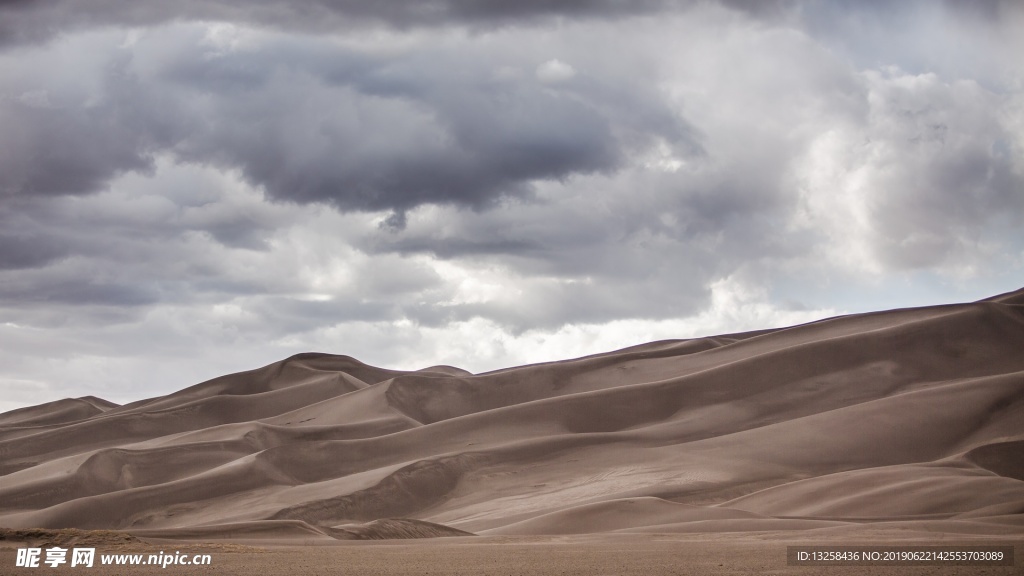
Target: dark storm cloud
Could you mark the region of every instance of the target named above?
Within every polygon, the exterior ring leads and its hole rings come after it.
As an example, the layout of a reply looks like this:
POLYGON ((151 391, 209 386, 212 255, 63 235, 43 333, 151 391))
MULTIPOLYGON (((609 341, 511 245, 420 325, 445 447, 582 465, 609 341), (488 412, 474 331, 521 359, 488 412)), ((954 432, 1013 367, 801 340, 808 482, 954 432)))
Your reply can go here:
POLYGON ((27 236, 0 232, 0 270, 14 270, 41 267, 70 252, 69 246, 60 241, 48 236, 39 235, 35 236, 27 236))
POLYGON ((149 167, 145 146, 138 142, 139 133, 101 111, 75 111, 71 112, 35 109, 20 102, 0 102, 0 119, 4 126, 4 134, 0 138, 0 193, 6 196, 23 195, 52 195, 86 193, 96 191, 114 174, 128 170, 143 170, 149 167))
POLYGON ((73 249, 68 239, 42 225, 27 213, 26 208, 33 202, 8 202, 0 202, 0 276, 6 271, 19 271, 43 267, 72 253, 73 249))
POLYGON ((92 305, 126 307, 134 307, 154 304, 160 300, 158 293, 152 287, 141 285, 137 282, 112 282, 94 279, 76 279, 64 278, 57 281, 26 282, 6 277, 0 280, 0 302, 4 306, 11 306, 43 304, 52 305, 92 305))
MULTIPOLYGON (((27 91, 0 104, 6 130, 0 136, 0 188, 8 197, 94 193, 119 173, 151 170, 154 155, 169 154, 181 161, 236 169, 274 199, 303 203, 327 203, 343 210, 382 210, 396 213, 389 225, 397 229, 404 211, 429 202, 483 209, 504 198, 530 196, 534 180, 564 180, 573 175, 617 170, 627 155, 660 137, 694 154, 700 151, 692 129, 649 90, 623 90, 614 79, 582 73, 554 83, 533 76, 539 62, 494 47, 496 63, 465 53, 463 45, 453 48, 426 46, 413 52, 384 57, 313 40, 274 37, 253 48, 218 53, 206 44, 201 30, 189 29, 162 45, 160 57, 137 55, 107 46, 91 47, 107 51, 98 95, 89 102, 54 103, 46 91, 27 91), (502 63, 518 67, 518 75, 503 77, 498 69, 502 63)), ((259 247, 259 242, 236 230, 211 231, 226 242, 259 247)))
POLYGON ((209 114, 210 121, 177 147, 178 154, 186 160, 240 167, 251 182, 264 186, 272 197, 299 202, 326 202, 346 210, 404 210, 426 203, 450 203, 480 208, 501 197, 527 195, 530 180, 563 178, 573 174, 615 169, 622 153, 606 117, 589 105, 531 84, 489 86, 483 69, 446 72, 461 65, 460 61, 384 63, 360 76, 324 79, 301 74, 293 81, 307 91, 304 105, 294 105, 291 92, 280 83, 234 100, 223 99, 209 114))
POLYGON ((522 256, 545 251, 545 244, 536 239, 518 238, 509 239, 488 237, 474 238, 463 236, 451 238, 428 237, 402 237, 386 240, 380 237, 369 238, 364 248, 372 253, 385 251, 403 254, 429 253, 443 259, 454 259, 469 256, 511 254, 522 256))
POLYGON ((232 222, 205 226, 203 231, 209 234, 217 241, 227 247, 264 251, 268 249, 266 237, 266 230, 254 225, 251 221, 240 220, 232 222))
POLYGON ((152 165, 152 154, 173 141, 174 126, 166 123, 159 111, 166 107, 159 95, 148 93, 127 68, 128 62, 123 55, 115 54, 106 64, 99 81, 104 93, 102 100, 86 103, 65 103, 43 91, 28 91, 17 97, 0 98, 0 124, 4 125, 0 138, 0 196, 46 196, 83 194, 98 191, 112 176, 129 171, 148 171, 152 165))
MULTIPOLYGON (((612 18, 648 14, 700 4, 699 0, 635 0, 628 2, 613 0, 382 0, 370 2, 359 0, 287 0, 255 2, 236 0, 184 0, 176 2, 136 2, 129 0, 104 0, 85 3, 72 0, 8 0, 0 4, 0 46, 43 41, 60 33, 104 26, 149 26, 177 20, 209 20, 247 23, 289 30, 320 32, 338 31, 374 24, 398 28, 462 25, 490 27, 529 23, 551 18, 612 18)), ((723 0, 724 5, 762 16, 776 14, 793 4, 793 0, 723 0)))

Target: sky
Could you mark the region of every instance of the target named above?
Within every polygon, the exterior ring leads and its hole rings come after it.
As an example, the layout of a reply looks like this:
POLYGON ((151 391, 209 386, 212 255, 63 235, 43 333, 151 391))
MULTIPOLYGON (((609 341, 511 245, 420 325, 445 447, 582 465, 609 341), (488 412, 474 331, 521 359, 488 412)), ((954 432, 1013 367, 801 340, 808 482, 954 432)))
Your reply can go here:
POLYGON ((412 370, 445 363, 476 372, 597 353, 646 342, 788 326, 842 314, 976 300, 1024 287, 1024 58, 1024 4, 1011 1, 800 1, 424 0, 419 2, 338 0, 0 1, 0 411, 89 394, 120 403, 162 395, 222 374, 251 369, 306 351, 346 354, 377 366, 412 370))

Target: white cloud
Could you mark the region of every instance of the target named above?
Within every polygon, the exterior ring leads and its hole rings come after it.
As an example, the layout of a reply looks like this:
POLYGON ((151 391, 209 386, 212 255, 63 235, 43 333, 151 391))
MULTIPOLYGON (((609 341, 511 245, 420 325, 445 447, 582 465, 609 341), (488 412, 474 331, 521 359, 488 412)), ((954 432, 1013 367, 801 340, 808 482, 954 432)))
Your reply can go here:
POLYGON ((539 80, 546 83, 556 83, 568 80, 575 76, 575 69, 570 65, 557 59, 552 59, 539 64, 536 70, 536 75, 539 80))
POLYGON ((840 117, 825 118, 821 133, 812 139, 805 153, 793 163, 802 206, 794 216, 794 223, 819 229, 829 240, 826 256, 849 269, 877 275, 887 270, 933 268, 957 275, 971 269, 981 274, 980 263, 989 260, 1005 226, 1017 226, 1018 222, 1004 214, 1019 214, 1024 208, 1024 179, 1012 159, 992 153, 999 144, 1017 137, 1002 118, 1008 114, 1014 99, 994 94, 969 81, 944 82, 933 74, 913 75, 892 68, 883 72, 867 71, 859 76, 865 88, 868 108, 864 123, 840 117), (1001 210, 988 209, 999 204, 1001 210))

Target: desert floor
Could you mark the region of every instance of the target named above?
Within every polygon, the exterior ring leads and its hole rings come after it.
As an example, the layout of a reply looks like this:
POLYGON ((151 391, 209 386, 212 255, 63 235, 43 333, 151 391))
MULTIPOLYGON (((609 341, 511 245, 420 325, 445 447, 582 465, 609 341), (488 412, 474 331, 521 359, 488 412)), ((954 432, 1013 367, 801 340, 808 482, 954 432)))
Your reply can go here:
POLYGON ((191 554, 211 554, 211 566, 75 567, 14 568, 17 543, 0 544, 0 574, 82 574, 109 575, 162 574, 272 575, 305 576, 343 574, 370 575, 588 575, 792 574, 797 575, 853 574, 884 575, 904 574, 981 575, 1024 574, 1021 560, 1024 549, 1024 539, 965 537, 961 535, 911 533, 866 529, 855 537, 818 538, 810 539, 792 533, 770 532, 755 534, 665 534, 523 537, 500 536, 397 541, 345 542, 330 545, 278 546, 149 541, 142 544, 97 546, 97 554, 151 553, 180 551, 191 554), (1015 566, 787 566, 787 547, 793 545, 837 546, 864 545, 906 546, 965 545, 1009 545, 1015 546, 1015 566))

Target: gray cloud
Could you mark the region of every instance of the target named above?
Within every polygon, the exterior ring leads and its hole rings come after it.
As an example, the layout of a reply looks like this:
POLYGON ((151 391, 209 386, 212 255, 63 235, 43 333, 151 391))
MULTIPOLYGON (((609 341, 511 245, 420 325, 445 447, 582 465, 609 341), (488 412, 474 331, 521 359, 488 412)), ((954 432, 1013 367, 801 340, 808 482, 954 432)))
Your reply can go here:
POLYGON ((917 0, 898 2, 836 0, 828 2, 802 2, 799 11, 802 27, 811 35, 863 69, 876 69, 893 65, 912 73, 937 73, 948 79, 961 78, 974 80, 989 88, 1013 90, 1014 78, 1020 75, 1020 68, 1014 55, 1024 47, 1018 31, 1024 22, 1024 4, 1011 0, 983 0, 979 1, 947 0, 940 2, 917 0))
MULTIPOLYGON (((92 27, 113 26, 137 27, 157 25, 176 20, 215 20, 246 23, 290 30, 320 33, 350 30, 358 26, 379 25, 403 29, 418 27, 444 27, 458 24, 484 28, 533 23, 558 18, 619 18, 675 10, 700 3, 695 0, 637 0, 627 3, 610 0, 487 0, 427 0, 416 2, 393 0, 366 2, 355 0, 283 0, 255 3, 230 0, 163 2, 141 4, 124 0, 106 0, 85 5, 71 0, 49 0, 42 2, 27 0, 10 0, 0 4, 0 45, 43 41, 61 32, 73 32, 92 27)), ((795 4, 792 0, 724 0, 725 5, 761 16, 776 15, 795 4)))
POLYGON ((45 265, 70 252, 70 248, 58 240, 50 237, 42 236, 33 237, 7 233, 0 233, 0 270, 14 270, 39 267, 45 265))
MULTIPOLYGON (((551 87, 522 72, 503 78, 494 65, 457 49, 430 47, 384 59, 314 40, 273 39, 253 50, 214 52, 192 28, 183 35, 155 40, 154 51, 133 56, 108 46, 100 92, 88 101, 38 109, 18 101, 7 101, 2 112, 12 128, 0 137, 0 144, 6 151, 0 186, 8 196, 93 193, 119 173, 151 170, 154 154, 171 154, 181 161, 236 168, 273 198, 301 203, 324 202, 346 210, 390 210, 399 213, 425 203, 449 203, 482 209, 505 197, 530 196, 533 182, 618 169, 627 153, 659 134, 677 145, 700 150, 688 125, 642 89, 632 95, 615 86, 614 79, 582 74, 577 81, 551 87)), ((511 53, 511 47, 495 45, 491 56, 519 69, 537 64, 511 53)), ((239 238, 224 231, 223 238, 239 238)))
POLYGON ((129 170, 144 170, 150 167, 145 132, 132 130, 113 108, 69 111, 33 108, 21 102, 0 102, 0 119, 6 127, 0 145, 0 172, 0 193, 7 195, 48 195, 71 194, 97 191, 112 175, 129 170))
POLYGON ((1024 110, 1006 22, 955 5, 819 2, 552 2, 306 3, 301 11, 286 3, 72 3, 56 0, 0 7, 0 170, 0 387, 105 394, 127 401, 310 349, 351 354, 370 362, 412 368, 445 362, 481 369, 621 345, 814 319, 814 314, 977 298, 1018 287, 1022 251, 1024 110), (947 58, 922 55, 947 32, 966 48, 947 58))
POLYGON ((852 220, 847 233, 851 237, 860 236, 879 264, 894 270, 918 270, 974 260, 984 244, 989 231, 1019 227, 1024 209, 1024 180, 1018 160, 1006 151, 1021 144, 1020 133, 990 111, 1004 107, 1014 100, 989 91, 972 81, 945 82, 935 74, 911 75, 890 71, 889 75, 869 74, 865 77, 869 92, 870 110, 865 124, 844 136, 845 148, 837 152, 848 176, 832 183, 859 195, 864 212, 860 227, 852 220))
MULTIPOLYGON (((141 85, 130 69, 130 60, 124 53, 108 52, 108 57, 97 67, 98 77, 84 78, 89 83, 78 88, 79 96, 59 94, 37 86, 39 71, 24 72, 25 62, 17 62, 11 75, 18 79, 6 86, 4 98, 0 98, 0 121, 6 127, 0 139, 0 196, 48 196, 97 192, 112 176, 129 171, 147 172, 152 168, 152 154, 174 141, 176 127, 157 111, 167 109, 167 103, 160 96, 141 85)), ((76 69, 67 77, 48 80, 54 84, 72 83, 81 77, 76 69)), ((58 65, 61 55, 48 54, 42 59, 58 65)), ((8 54, 8 62, 15 62, 19 54, 8 54)), ((90 49, 96 47, 85 41, 83 48, 90 49)))

